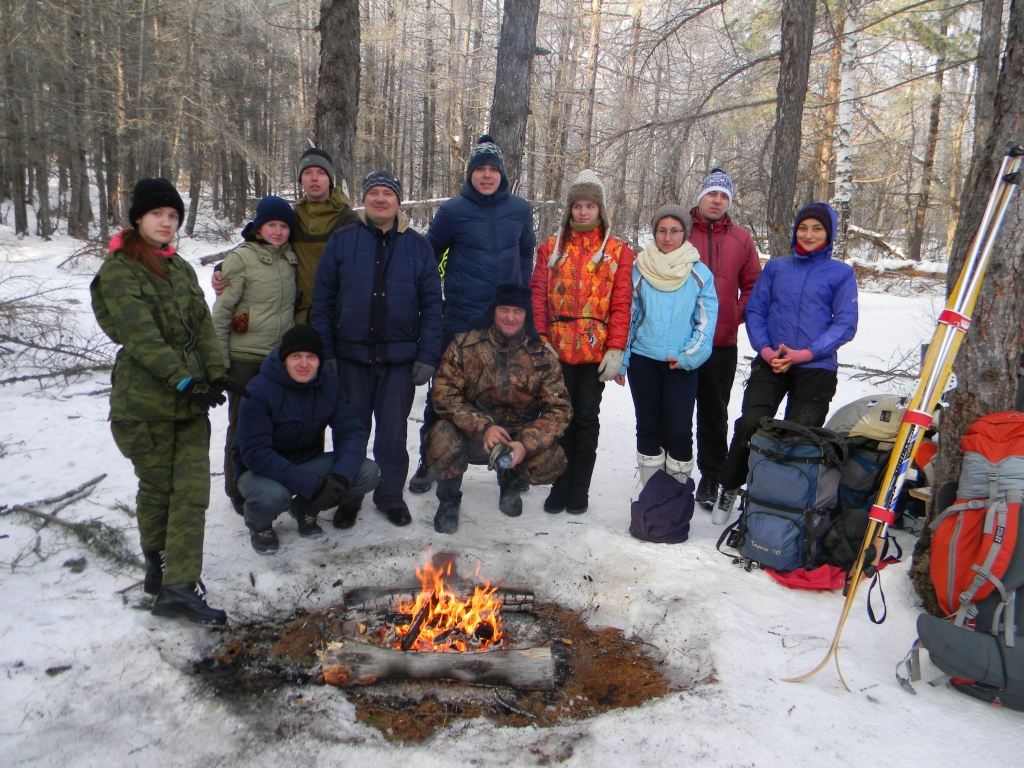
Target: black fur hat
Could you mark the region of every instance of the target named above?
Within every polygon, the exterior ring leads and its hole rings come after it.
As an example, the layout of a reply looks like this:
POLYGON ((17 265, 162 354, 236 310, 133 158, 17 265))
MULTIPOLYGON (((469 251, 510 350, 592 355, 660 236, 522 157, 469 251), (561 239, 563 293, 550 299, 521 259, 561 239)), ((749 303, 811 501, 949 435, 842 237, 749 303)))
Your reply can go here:
POLYGON ((480 329, 486 328, 494 323, 494 314, 497 307, 502 306, 514 306, 524 309, 526 314, 524 328, 529 338, 535 341, 540 341, 540 337, 535 328, 532 303, 532 293, 530 287, 511 283, 502 283, 496 286, 494 295, 490 304, 481 317, 474 323, 474 327, 480 329))

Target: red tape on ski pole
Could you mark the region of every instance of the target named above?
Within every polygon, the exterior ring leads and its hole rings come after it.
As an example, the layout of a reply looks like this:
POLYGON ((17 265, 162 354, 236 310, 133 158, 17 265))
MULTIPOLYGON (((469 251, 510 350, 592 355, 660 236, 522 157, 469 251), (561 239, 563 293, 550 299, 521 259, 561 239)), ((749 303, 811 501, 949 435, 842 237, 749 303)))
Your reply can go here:
POLYGON ((895 521, 896 517, 895 513, 887 509, 887 508, 876 505, 872 505, 869 515, 869 519, 891 526, 895 521))
POLYGON ((926 429, 931 426, 933 419, 931 414, 923 411, 907 410, 902 417, 901 421, 919 426, 926 429))
POLYGON ((946 324, 957 330, 965 333, 969 330, 971 323, 970 317, 949 309, 944 309, 940 314, 938 318, 938 322, 946 324))

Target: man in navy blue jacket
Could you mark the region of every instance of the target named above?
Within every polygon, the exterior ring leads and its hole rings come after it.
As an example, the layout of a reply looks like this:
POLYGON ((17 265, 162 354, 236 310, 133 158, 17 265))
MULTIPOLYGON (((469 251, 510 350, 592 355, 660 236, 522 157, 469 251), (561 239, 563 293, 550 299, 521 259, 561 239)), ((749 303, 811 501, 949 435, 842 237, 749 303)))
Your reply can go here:
POLYGON ((442 353, 442 299, 437 267, 429 241, 411 228, 399 208, 403 189, 399 180, 385 171, 373 171, 363 179, 363 209, 357 222, 334 232, 324 250, 316 276, 311 324, 323 337, 327 367, 336 369, 351 402, 368 433, 375 420, 373 455, 382 475, 373 502, 396 525, 407 525, 412 519, 402 493, 408 472, 407 423, 416 387, 427 383, 436 369, 442 353))
MULTIPOLYGON (((490 135, 484 134, 478 141, 469 156, 465 182, 459 194, 442 204, 435 215, 426 236, 442 269, 445 301, 442 350, 447 348, 457 333, 471 330, 474 322, 487 309, 498 285, 504 283, 528 285, 533 272, 535 248, 532 208, 526 200, 510 193, 501 151, 490 135)), ((421 435, 421 458, 419 466, 409 485, 411 491, 422 493, 430 490, 431 480, 422 459, 422 444, 426 433, 437 420, 428 395, 421 435)))
POLYGON ((280 347, 270 352, 248 387, 251 396, 243 401, 232 455, 238 486, 245 500, 244 515, 253 548, 261 554, 274 554, 280 545, 271 523, 289 507, 303 538, 323 535, 317 521, 318 513, 337 506, 334 521, 337 527, 350 527, 355 521, 363 495, 377 486, 380 474, 375 463, 365 458, 367 431, 351 406, 337 377, 322 366, 323 346, 320 336, 312 327, 299 325, 285 333, 280 347), (323 452, 325 427, 331 426, 334 452, 323 452))

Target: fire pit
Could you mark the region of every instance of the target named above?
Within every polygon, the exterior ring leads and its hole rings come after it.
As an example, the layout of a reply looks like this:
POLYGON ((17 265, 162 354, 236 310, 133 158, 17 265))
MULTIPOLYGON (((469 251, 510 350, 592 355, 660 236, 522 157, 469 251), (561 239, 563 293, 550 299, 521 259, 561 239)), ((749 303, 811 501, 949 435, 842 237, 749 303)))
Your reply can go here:
POLYGON ((369 685, 388 679, 451 680, 467 683, 505 685, 522 690, 553 690, 556 680, 556 660, 550 639, 532 618, 533 592, 532 588, 494 584, 480 580, 478 571, 471 580, 460 578, 456 572, 454 555, 436 555, 415 572, 420 585, 407 587, 360 587, 345 590, 345 616, 341 641, 329 643, 321 658, 325 682, 342 687, 369 685), (519 619, 509 624, 512 614, 519 619))

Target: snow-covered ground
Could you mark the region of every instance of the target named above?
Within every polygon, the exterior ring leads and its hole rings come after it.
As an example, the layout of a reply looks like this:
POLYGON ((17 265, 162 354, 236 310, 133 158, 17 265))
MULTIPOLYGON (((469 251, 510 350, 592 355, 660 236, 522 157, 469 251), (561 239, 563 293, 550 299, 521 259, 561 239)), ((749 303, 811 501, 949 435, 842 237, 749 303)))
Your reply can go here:
MULTIPOLYGON (((483 720, 456 723, 421 745, 392 746, 377 730, 358 722, 342 691, 329 688, 283 689, 244 709, 224 704, 190 673, 190 665, 220 641, 223 635, 193 625, 158 619, 138 607, 141 591, 116 594, 140 576, 113 572, 90 552, 49 526, 40 531, 38 552, 11 562, 34 547, 37 534, 22 520, 0 515, 0 760, 0 765, 196 766, 361 765, 534 765, 560 761, 579 766, 757 765, 862 766, 882 761, 937 766, 963 764, 965 746, 988 765, 1019 765, 1021 714, 988 706, 951 690, 918 685, 916 697, 898 687, 892 672, 912 641, 919 607, 902 562, 883 573, 890 616, 880 627, 869 623, 860 597, 842 639, 840 661, 853 693, 844 691, 832 667, 802 685, 781 680, 811 669, 826 651, 843 601, 839 594, 788 591, 760 572, 745 572, 714 550, 719 529, 698 509, 688 542, 673 546, 642 543, 628 535, 629 503, 638 493, 634 467, 634 418, 628 390, 612 385, 605 390, 601 441, 589 512, 581 517, 543 513, 543 487, 524 495, 524 516, 510 520, 496 510, 496 485, 483 468, 471 468, 466 480, 460 531, 450 538, 433 532, 434 495, 408 496, 414 523, 397 530, 367 502, 354 529, 311 541, 299 539, 288 516, 277 522, 283 545, 277 557, 258 557, 220 489, 225 409, 214 410, 211 464, 216 474, 207 525, 204 577, 211 604, 225 608, 235 623, 338 603, 343 586, 406 582, 428 547, 462 552, 464 573, 479 559, 483 576, 533 585, 539 597, 588 611, 591 624, 618 627, 651 643, 673 681, 689 688, 632 710, 620 710, 550 730, 502 728, 483 720), (84 554, 88 565, 77 574, 63 564, 84 554)), ((102 473, 108 474, 89 498, 59 513, 66 520, 100 519, 117 526, 132 523, 116 504, 134 504, 135 480, 129 462, 118 453, 106 424, 108 375, 99 375, 60 389, 22 383, 0 389, 0 504, 14 505, 59 494, 102 473)), ((902 296, 864 291, 858 337, 841 351, 841 362, 882 369, 930 337, 940 298, 932 294, 902 296)), ((0 226, 0 275, 19 274, 64 287, 62 296, 80 301, 81 323, 89 327, 88 282, 99 262, 83 260, 72 273, 56 268, 75 248, 69 239, 17 241, 0 226)), ((843 368, 835 406, 876 390, 843 368)), ((415 453, 424 392, 420 388, 410 424, 409 450, 415 453)), ((181 249, 191 259, 222 246, 185 241, 181 249)), ((739 414, 743 366, 733 388, 732 415, 739 414)), ((197 267, 202 282, 208 283, 211 268, 197 267)), ((898 533, 907 552, 914 540, 898 533)))

